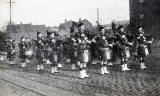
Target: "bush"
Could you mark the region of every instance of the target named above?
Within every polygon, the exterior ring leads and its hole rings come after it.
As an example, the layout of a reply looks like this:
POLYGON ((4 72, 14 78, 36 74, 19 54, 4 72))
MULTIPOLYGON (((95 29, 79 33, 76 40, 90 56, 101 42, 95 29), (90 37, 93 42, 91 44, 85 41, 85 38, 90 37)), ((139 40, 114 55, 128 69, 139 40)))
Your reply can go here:
POLYGON ((0 32, 0 51, 5 51, 5 42, 8 37, 9 39, 9 35, 8 34, 4 32, 0 32))

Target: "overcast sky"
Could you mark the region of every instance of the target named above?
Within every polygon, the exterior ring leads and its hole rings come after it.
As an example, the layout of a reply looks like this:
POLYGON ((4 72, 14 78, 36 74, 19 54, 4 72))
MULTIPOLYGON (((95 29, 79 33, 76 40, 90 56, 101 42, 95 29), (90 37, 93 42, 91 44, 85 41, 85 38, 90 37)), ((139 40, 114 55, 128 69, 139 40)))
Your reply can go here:
MULTIPOLYGON (((12 10, 13 14, 12 19, 13 17, 13 22, 18 23, 22 22, 23 23, 41 24, 45 24, 49 26, 59 25, 59 24, 64 22, 65 19, 69 20, 73 20, 78 21, 78 20, 81 16, 82 19, 88 19, 91 23, 95 24, 96 19, 97 21, 96 9, 99 8, 100 12, 100 20, 102 20, 102 24, 108 24, 113 20, 129 20, 129 0, 11 0, 17 2, 13 4, 13 8, 12 10)), ((6 22, 9 22, 9 5, 7 2, 10 0, 0 0, 0 26, 1 26, 8 23, 6 22)))

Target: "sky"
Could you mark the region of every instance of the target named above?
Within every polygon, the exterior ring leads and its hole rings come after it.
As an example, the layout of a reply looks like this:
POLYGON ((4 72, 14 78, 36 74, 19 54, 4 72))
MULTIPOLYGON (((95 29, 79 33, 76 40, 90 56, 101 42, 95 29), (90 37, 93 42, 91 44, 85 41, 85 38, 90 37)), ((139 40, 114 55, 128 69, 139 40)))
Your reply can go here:
MULTIPOLYGON (((104 24, 111 24, 109 23, 113 20, 129 20, 129 0, 11 0, 17 3, 12 4, 12 21, 17 24, 21 22, 24 23, 41 24, 45 24, 48 26, 57 26, 65 21, 65 19, 69 20, 73 20, 77 21, 80 19, 78 18, 84 19, 88 19, 91 23, 95 25, 97 23, 95 23, 97 19, 97 11, 96 13, 97 8, 99 8, 100 18, 101 23, 104 24)), ((9 21, 9 3, 6 3, 10 0, 0 0, 0 27, 7 24, 9 21)))

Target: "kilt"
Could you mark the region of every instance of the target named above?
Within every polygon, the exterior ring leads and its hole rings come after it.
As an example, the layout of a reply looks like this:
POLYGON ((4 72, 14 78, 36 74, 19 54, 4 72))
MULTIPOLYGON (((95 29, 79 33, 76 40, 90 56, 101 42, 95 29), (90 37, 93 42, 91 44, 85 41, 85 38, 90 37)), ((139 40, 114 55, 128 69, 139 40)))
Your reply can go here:
POLYGON ((58 51, 57 55, 58 53, 58 62, 62 62, 62 61, 64 57, 62 56, 64 56, 63 53, 63 49, 61 48, 59 48, 58 51))
POLYGON ((106 61, 111 59, 111 53, 112 53, 110 49, 108 48, 101 48, 101 60, 106 61))
POLYGON ((89 61, 89 50, 87 49, 85 49, 82 54, 82 62, 84 63, 88 63, 89 61))
POLYGON ((99 46, 95 43, 91 43, 90 47, 91 55, 91 59, 95 60, 99 59, 99 46))
POLYGON ((69 56, 71 64, 75 63, 76 59, 76 57, 75 56, 77 51, 74 49, 74 46, 70 46, 69 56))
POLYGON ((16 56, 16 52, 13 52, 13 50, 9 50, 7 53, 7 59, 11 60, 15 60, 14 59, 16 56))
POLYGON ((19 52, 19 58, 25 59, 26 57, 25 53, 25 49, 20 49, 19 52))
POLYGON ((130 58, 130 51, 129 47, 126 47, 124 50, 125 59, 126 58, 130 58))
POLYGON ((58 56, 57 52, 53 52, 50 57, 51 62, 53 63, 57 63, 58 61, 58 56))
POLYGON ((49 57, 52 52, 52 49, 53 48, 49 47, 45 49, 44 55, 46 59, 49 59, 49 57))
POLYGON ((149 51, 147 47, 148 46, 141 46, 141 44, 138 48, 138 55, 142 57, 145 57, 149 55, 149 51))
POLYGON ((65 52, 64 52, 66 56, 66 58, 70 58, 72 54, 70 51, 71 51, 72 47, 69 45, 67 45, 66 48, 65 52))
POLYGON ((39 62, 43 62, 44 56, 45 58, 44 50, 40 49, 37 49, 36 54, 36 58, 37 58, 39 62))

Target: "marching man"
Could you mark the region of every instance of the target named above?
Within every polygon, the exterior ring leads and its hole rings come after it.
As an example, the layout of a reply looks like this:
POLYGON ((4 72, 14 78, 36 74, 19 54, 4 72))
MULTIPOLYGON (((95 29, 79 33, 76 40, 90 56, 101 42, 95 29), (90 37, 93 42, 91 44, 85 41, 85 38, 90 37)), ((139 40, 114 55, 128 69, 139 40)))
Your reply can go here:
POLYGON ((9 61, 10 66, 11 65, 15 64, 14 61, 14 60, 16 57, 17 53, 15 49, 15 44, 13 39, 9 39, 6 41, 7 53, 7 58, 9 61))
POLYGON ((99 28, 100 32, 100 36, 98 40, 98 43, 100 52, 100 56, 101 68, 101 72, 100 73, 101 75, 109 73, 108 69, 107 68, 109 62, 108 62, 111 58, 111 50, 109 48, 109 44, 107 39, 105 35, 105 30, 101 25, 99 28))
POLYGON ((118 43, 120 55, 122 66, 122 71, 126 71, 131 69, 128 68, 128 63, 127 65, 128 62, 129 57, 130 59, 130 52, 129 45, 133 45, 132 44, 128 42, 128 40, 126 32, 125 33, 124 28, 121 24, 118 28, 119 33, 118 40, 119 38, 118 43))
POLYGON ((58 70, 58 52, 57 41, 55 37, 55 33, 53 31, 50 36, 50 40, 49 45, 51 49, 50 52, 48 56, 49 56, 49 60, 51 61, 51 72, 52 74, 60 72, 58 70))
POLYGON ((79 65, 80 67, 80 78, 83 79, 89 77, 89 76, 86 71, 87 65, 89 61, 90 57, 89 58, 90 54, 89 56, 90 52, 89 49, 89 45, 91 41, 89 41, 87 37, 86 38, 85 34, 82 33, 81 35, 80 46, 80 59, 81 61, 79 65))
POLYGON ((78 59, 78 44, 77 40, 78 40, 73 32, 72 34, 71 32, 71 36, 70 47, 70 57, 71 63, 70 61, 71 65, 71 69, 74 70, 78 69, 76 67, 76 66, 79 60, 78 59))
POLYGON ((142 69, 146 69, 147 68, 145 64, 145 60, 144 62, 145 56, 146 58, 149 54, 149 52, 147 44, 151 43, 150 44, 152 43, 153 40, 151 40, 151 42, 147 42, 145 35, 141 26, 138 30, 139 34, 137 38, 139 44, 138 49, 138 53, 140 65, 141 70, 142 69))
POLYGON ((45 44, 44 46, 44 40, 42 38, 42 33, 41 32, 37 32, 37 36, 36 47, 37 45, 36 55, 37 61, 38 59, 37 70, 39 71, 44 69, 44 64, 43 66, 44 62, 44 48, 45 44))
POLYGON ((28 38, 26 38, 26 49, 25 53, 26 57, 26 62, 27 64, 30 63, 31 58, 32 60, 33 55, 33 51, 30 39, 28 38))
POLYGON ((82 79, 90 77, 89 76, 86 71, 87 65, 89 61, 90 57, 89 58, 90 54, 89 48, 90 50, 89 46, 91 42, 88 38, 85 33, 85 28, 84 24, 80 21, 78 25, 79 29, 79 31, 78 36, 79 34, 78 42, 79 46, 78 53, 78 55, 79 53, 78 58, 79 56, 78 61, 79 59, 78 64, 80 68, 80 78, 82 79))
POLYGON ((21 65, 22 69, 24 67, 26 67, 26 54, 25 56, 26 48, 26 38, 25 37, 21 37, 21 39, 19 45, 19 57, 21 60, 21 65))

